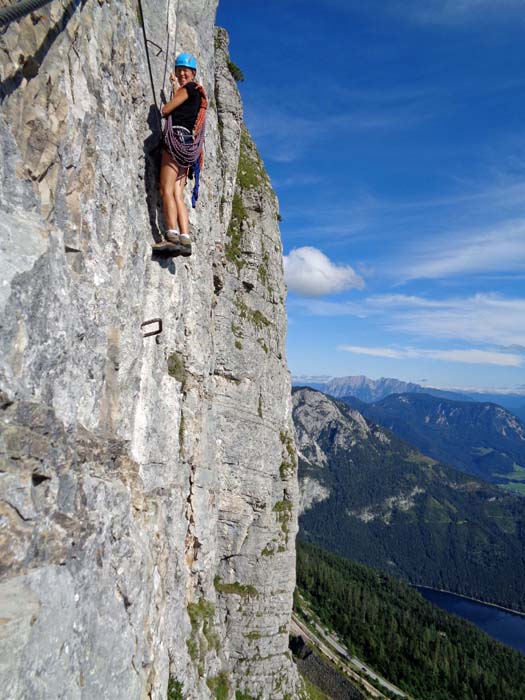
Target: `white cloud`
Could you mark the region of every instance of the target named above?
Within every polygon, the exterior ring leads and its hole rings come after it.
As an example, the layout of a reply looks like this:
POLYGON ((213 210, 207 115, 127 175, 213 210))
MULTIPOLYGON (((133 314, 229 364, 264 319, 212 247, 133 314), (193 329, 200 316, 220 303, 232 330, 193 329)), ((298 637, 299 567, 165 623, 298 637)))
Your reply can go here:
POLYGON ((521 220, 503 223, 490 229, 464 234, 454 232, 447 235, 434 238, 406 254, 407 262, 400 266, 399 272, 404 281, 415 279, 437 279, 460 275, 486 273, 521 273, 525 268, 525 221, 521 220))
POLYGON ((288 308, 302 308, 314 316, 326 317, 347 316, 352 316, 364 318, 369 315, 362 304, 349 301, 336 302, 317 299, 306 299, 294 299, 288 300, 288 308))
POLYGON ((394 294, 385 295, 387 294, 370 297, 366 300, 367 304, 373 307, 380 308, 388 306, 400 307, 404 308, 409 307, 436 308, 440 308, 444 306, 448 306, 452 303, 457 303, 458 299, 456 302, 450 302, 439 300, 432 300, 412 295, 394 294))
POLYGON ((524 358, 518 354, 472 349, 461 350, 457 349, 455 350, 431 351, 425 351, 426 355, 435 359, 473 364, 491 364, 505 366, 522 367, 524 358))
MULTIPOLYGON (((458 191, 440 195, 425 199, 418 199, 394 201, 371 199, 371 205, 378 211, 390 216, 413 212, 420 215, 423 220, 429 218, 429 212, 433 212, 433 218, 438 214, 449 214, 451 209, 469 213, 467 218, 472 219, 477 213, 479 221, 486 221, 487 215, 494 216, 502 211, 520 213, 525 203, 525 181, 522 176, 511 178, 508 173, 508 168, 518 169, 520 164, 514 162, 512 157, 507 164, 507 170, 497 170, 494 166, 486 165, 490 172, 491 180, 489 184, 462 180, 455 180, 458 191)), ((512 148, 519 151, 521 146, 513 143, 512 148)), ((502 220, 500 215, 497 220, 502 220)))
POLYGON ((524 358, 520 355, 475 349, 437 350, 432 349, 404 348, 371 347, 348 345, 338 346, 338 349, 354 354, 395 359, 431 359, 441 361, 456 362, 470 364, 477 364, 522 367, 524 358))
POLYGON ((525 298, 509 298, 496 294, 477 294, 464 298, 429 299, 421 296, 397 294, 387 294, 368 297, 357 302, 347 301, 330 301, 305 299, 289 302, 291 306, 299 306, 315 316, 351 316, 364 318, 374 316, 377 320, 376 325, 385 327, 390 331, 410 333, 414 337, 438 338, 487 345, 513 352, 525 352, 525 298))
POLYGON ((467 298, 455 298, 439 300, 430 300, 420 297, 397 295, 387 295, 372 297, 366 301, 366 305, 383 311, 388 317, 389 328, 397 331, 402 330, 421 336, 452 339, 488 344, 499 347, 525 347, 525 298, 508 298, 494 294, 477 294, 467 298))
POLYGON ((337 347, 336 349, 354 354, 365 355, 376 357, 382 357, 394 359, 406 359, 410 357, 415 357, 412 351, 395 349, 384 347, 371 347, 348 345, 342 345, 337 347))
POLYGON ((349 265, 338 265, 332 262, 324 253, 313 247, 300 247, 292 250, 289 255, 284 257, 285 280, 290 290, 304 296, 319 296, 337 293, 353 288, 362 289, 365 281, 349 265))

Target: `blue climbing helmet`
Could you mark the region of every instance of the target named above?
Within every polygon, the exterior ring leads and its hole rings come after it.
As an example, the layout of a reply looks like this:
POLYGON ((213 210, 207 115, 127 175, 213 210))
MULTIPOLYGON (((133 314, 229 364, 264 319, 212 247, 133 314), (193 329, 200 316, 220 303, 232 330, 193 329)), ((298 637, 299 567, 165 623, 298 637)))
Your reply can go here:
POLYGON ((186 67, 191 69, 195 71, 197 70, 197 61, 194 55, 191 53, 185 52, 187 53, 182 53, 177 56, 175 63, 175 68, 180 67, 186 67))

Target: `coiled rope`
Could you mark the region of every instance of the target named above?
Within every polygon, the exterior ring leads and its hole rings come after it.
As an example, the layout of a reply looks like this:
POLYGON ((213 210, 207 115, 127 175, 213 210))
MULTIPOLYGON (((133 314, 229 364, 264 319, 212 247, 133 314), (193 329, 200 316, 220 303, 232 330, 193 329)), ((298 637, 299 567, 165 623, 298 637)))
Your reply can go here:
POLYGON ((207 99, 203 87, 197 84, 197 88, 201 94, 201 104, 194 129, 193 134, 194 138, 193 143, 187 144, 183 143, 177 136, 174 131, 178 125, 173 124, 171 113, 166 119, 164 130, 164 143, 171 157, 179 166, 184 167, 192 165, 201 157, 204 142, 205 128, 205 120, 207 105, 207 99))
POLYGON ((204 158, 204 145, 205 135, 206 113, 208 102, 205 91, 202 85, 196 83, 196 87, 201 95, 201 103, 194 128, 193 133, 193 143, 183 143, 179 138, 176 132, 178 126, 173 124, 171 113, 166 119, 164 130, 164 146, 168 152, 171 159, 181 167, 190 167, 190 176, 194 176, 195 182, 192 194, 192 207, 195 208, 199 194, 200 174, 204 158))
POLYGON ((5 26, 16 20, 21 19, 32 12, 37 10, 50 3, 53 0, 22 0, 14 6, 4 8, 0 10, 0 26, 5 26))

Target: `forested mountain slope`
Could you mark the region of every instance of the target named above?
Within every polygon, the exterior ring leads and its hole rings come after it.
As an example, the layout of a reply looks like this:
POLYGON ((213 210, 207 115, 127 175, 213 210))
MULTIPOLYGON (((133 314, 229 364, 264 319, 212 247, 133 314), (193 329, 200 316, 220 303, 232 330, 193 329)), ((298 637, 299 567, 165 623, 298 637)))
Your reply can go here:
POLYGON ((336 631, 347 648, 417 700, 522 700, 525 686, 525 656, 493 640, 469 623, 435 608, 407 585, 384 574, 329 553, 311 545, 299 542, 297 549, 297 587, 325 624, 336 631))
POLYGON ((446 464, 489 481, 506 485, 510 488, 525 491, 525 425, 507 410, 497 404, 448 400, 425 394, 404 393, 390 395, 370 405, 349 397, 341 399, 358 410, 364 415, 392 431, 399 437, 414 445, 425 454, 446 464))
POLYGON ((505 493, 491 485, 434 461, 344 404, 313 390, 303 389, 293 391, 294 420, 299 460, 301 498, 300 537, 332 551, 383 569, 396 576, 410 581, 446 589, 513 608, 525 609, 525 547, 524 542, 525 500, 505 493))

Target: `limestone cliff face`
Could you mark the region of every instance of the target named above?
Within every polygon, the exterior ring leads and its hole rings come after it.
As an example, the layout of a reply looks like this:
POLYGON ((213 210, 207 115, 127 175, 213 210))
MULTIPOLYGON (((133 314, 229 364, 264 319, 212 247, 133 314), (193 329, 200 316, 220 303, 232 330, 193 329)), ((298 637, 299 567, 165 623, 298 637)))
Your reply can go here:
POLYGON ((142 0, 148 34, 165 52, 151 58, 156 87, 162 86, 166 57, 171 65, 176 49, 192 50, 199 57, 200 77, 209 95, 205 164, 198 207, 192 214, 194 256, 163 261, 152 259, 150 245, 159 224, 156 158, 150 154, 155 123, 143 42, 134 0, 55 3, 12 26, 0 38, 2 160, 0 164, 1 325, 0 606, 0 687, 5 698, 165 699, 169 680, 172 693, 188 699, 235 697, 279 700, 299 697, 300 687, 287 648, 294 580, 297 486, 288 375, 284 353, 286 324, 277 203, 256 150, 243 124, 240 97, 227 65, 227 36, 213 30, 216 0, 142 0), (161 317, 164 331, 156 338, 142 336, 141 322, 161 317))

